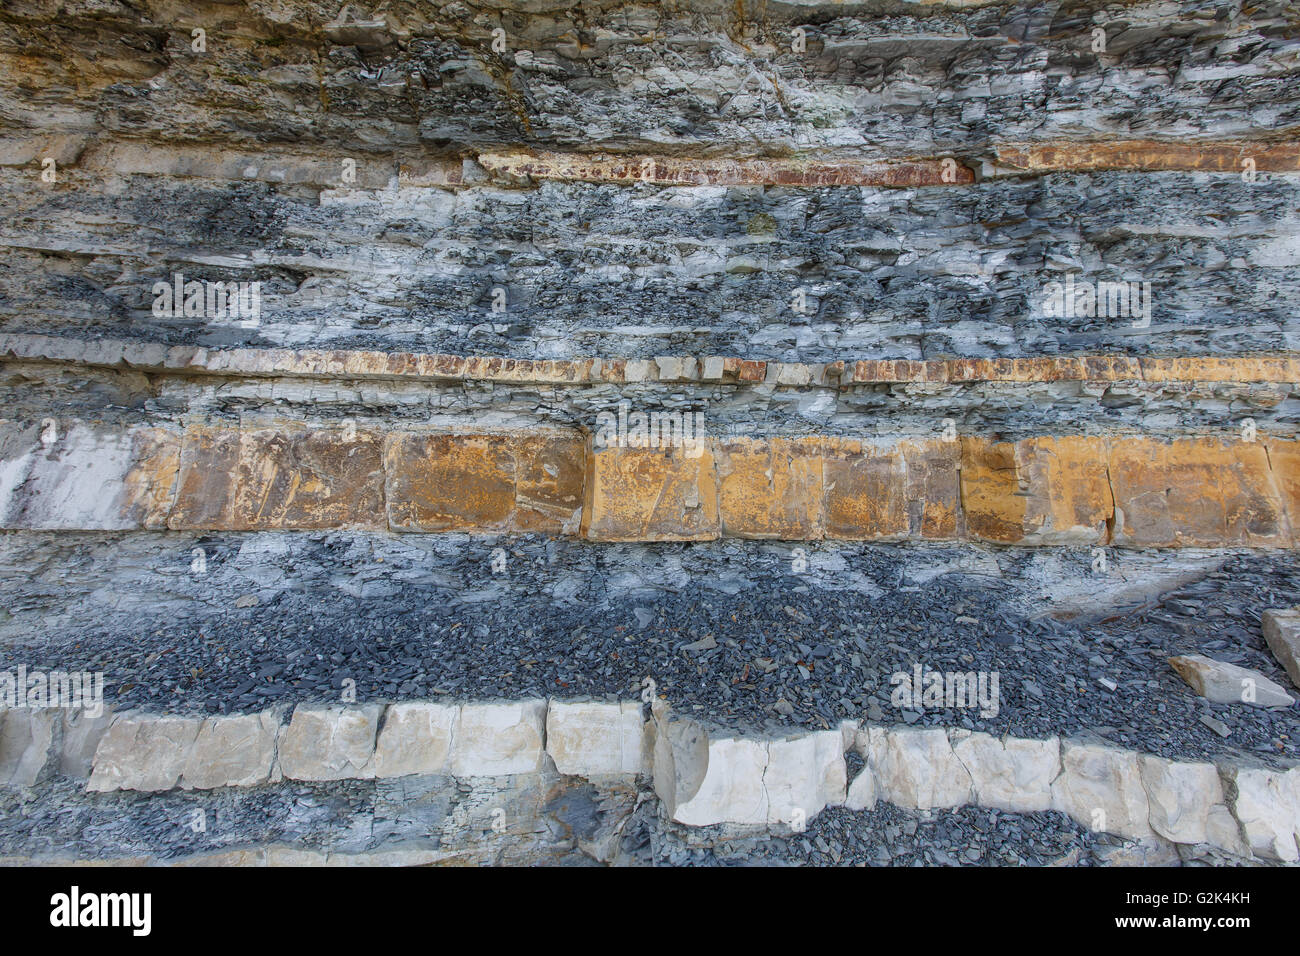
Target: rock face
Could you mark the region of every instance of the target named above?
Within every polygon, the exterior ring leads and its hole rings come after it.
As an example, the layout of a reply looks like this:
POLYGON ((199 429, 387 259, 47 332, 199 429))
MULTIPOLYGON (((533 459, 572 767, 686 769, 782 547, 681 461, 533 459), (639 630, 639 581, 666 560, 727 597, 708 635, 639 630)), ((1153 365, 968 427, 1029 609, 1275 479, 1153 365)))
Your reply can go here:
POLYGON ((830 435, 720 439, 703 434, 663 447, 591 447, 578 430, 534 430, 430 435, 386 428, 292 425, 247 429, 189 427, 177 435, 159 428, 119 435, 73 422, 66 442, 111 445, 114 456, 84 460, 75 448, 32 459, 31 434, 0 445, 0 497, 6 468, 11 476, 7 510, 0 510, 0 528, 176 529, 257 531, 351 529, 439 532, 576 534, 601 542, 705 541, 723 537, 883 541, 962 540, 1022 545, 1291 546, 1295 541, 1283 515, 1300 501, 1297 442, 1272 441, 1242 450, 1220 441, 1057 437, 993 443, 981 438, 862 440, 830 435), (1237 491, 1222 476, 1230 458, 1237 491))
POLYGON ((0 324, 13 331, 44 323, 101 333, 128 318, 141 338, 206 345, 233 339, 279 345, 368 343, 457 354, 563 358, 618 343, 642 360, 686 354, 822 360, 838 345, 882 358, 1118 351, 1197 352, 1215 326, 1213 348, 1241 352, 1288 348, 1296 321, 1281 304, 1297 292, 1287 218, 1264 211, 1295 208, 1294 149, 1294 47, 1283 8, 1268 4, 1204 18, 1193 3, 1036 10, 1001 4, 839 4, 832 19, 803 3, 754 11, 715 1, 675 8, 536 9, 526 4, 382 10, 301 0, 276 5, 191 3, 182 24, 164 3, 74 8, 40 0, 3 11, 9 54, 2 85, 4 206, 21 212, 9 225, 10 270, 0 280, 0 324), (1153 324, 1043 315, 1042 286, 1068 272, 1092 280, 1141 276, 1161 291, 1153 324), (153 316, 153 286, 179 271, 200 281, 263 281, 260 323, 153 316), (1162 237, 1185 221, 1197 223, 1177 262, 1158 259, 1162 237), (190 23, 205 23, 206 49, 193 50, 190 23), (862 256, 827 260, 824 249, 863 249, 862 256), (1076 244, 1056 255, 1062 221, 1076 244), (58 180, 41 181, 43 159, 55 161, 58 180), (807 303, 791 310, 790 291, 803 285, 807 303), (1151 64, 1152 44, 1177 71, 1151 64), (1104 55, 1092 52, 1095 29, 1108 41, 1104 55), (1244 159, 1261 175, 1243 182, 1244 159), (507 34, 494 50, 493 23, 507 34))
POLYGON ((1197 694, 1214 702, 1227 704, 1240 703, 1263 707, 1287 707, 1295 700, 1280 686, 1257 671, 1198 655, 1170 657, 1169 663, 1197 694))
POLYGON ((1232 807, 1250 850, 1261 857, 1294 863, 1300 858, 1300 799, 1297 795, 1297 783, 1300 777, 1294 769, 1285 774, 1253 768, 1230 768, 1227 775, 1233 792, 1232 807))
POLYGON ((280 722, 278 715, 270 713, 208 718, 201 724, 184 766, 182 778, 183 785, 199 789, 212 789, 225 786, 256 786, 271 780, 276 756, 276 745, 280 722))
POLYGON ((843 804, 846 798, 846 773, 841 732, 827 731, 778 740, 710 736, 704 728, 693 721, 662 718, 658 722, 654 766, 655 789, 672 820, 689 825, 734 824, 753 826, 793 823, 797 828, 828 806, 843 804))
POLYGON ((33 786, 46 771, 54 745, 60 715, 56 711, 25 708, 0 709, 0 786, 23 788, 33 786))
MULTIPOLYGON (((25 560, 28 536, 0 556, 16 578, 0 630, 62 629, 80 610, 203 607, 255 622, 304 579, 309 596, 370 602, 419 580, 458 600, 581 601, 584 588, 675 587, 702 552, 760 553, 805 575, 810 555, 867 593, 913 585, 866 568, 893 544, 1002 568, 1095 567, 1079 590, 1108 591, 1107 549, 1123 549, 1117 565, 1155 560, 1144 549, 1181 548, 1176 567, 1210 549, 1269 549, 1280 568, 1300 538, 1300 270, 1300 37, 1292 4, 1134 0, 1040 5, 972 0, 631 4, 489 0, 444 4, 299 0, 23 0, 0 8, 0 340, 0 537, 85 533, 74 561, 25 560), (282 567, 310 551, 310 574, 282 567), (115 548, 138 559, 114 573, 115 548)), ((666 825, 798 829, 828 806, 1061 811, 1095 830, 1142 842, 1115 856, 1168 861, 1173 843, 1294 861, 1297 772, 1204 759, 1181 761, 1051 736, 1029 740, 934 726, 858 726, 854 689, 813 700, 823 731, 745 733, 689 700, 680 719, 662 703, 541 700, 540 693, 626 693, 537 671, 524 650, 502 686, 453 678, 451 694, 515 694, 528 700, 393 700, 442 690, 407 649, 403 675, 378 681, 362 705, 315 704, 304 681, 261 674, 221 702, 177 681, 175 699, 225 714, 293 686, 296 708, 220 716, 117 714, 89 719, 22 707, 0 713, 0 785, 25 790, 87 776, 90 793, 345 785, 407 795, 432 815, 429 778, 455 778, 460 841, 500 796, 520 818, 608 859, 629 802, 652 784, 666 825)), ((1170 660, 1196 693, 1215 703, 1287 708, 1293 697, 1262 674, 1201 656, 1170 660)), ((708 671, 733 642, 713 632, 676 649, 727 696, 767 685, 708 671)), ((1300 611, 1265 614, 1264 638, 1300 687, 1300 611)), ((815 698, 852 636, 830 623, 830 654, 801 652, 796 680, 815 698)), ((390 662, 360 639, 341 656, 299 646, 290 660, 390 662)), ((607 677, 629 665, 621 644, 599 665, 584 646, 571 663, 607 677)), ((661 615, 637 608, 634 641, 664 640, 661 615)), ((395 859, 449 860, 424 846, 392 850, 395 859)), ((1281 726, 1294 712, 1233 712, 1281 726)), ((319 860, 319 853, 279 848, 262 857, 319 860)))
POLYGON ((462 706, 454 732, 450 768, 454 775, 467 777, 536 772, 543 768, 547 704, 543 699, 513 703, 466 704, 462 706))
POLYGON ((864 726, 847 720, 837 729, 772 737, 713 731, 694 719, 678 717, 659 699, 645 722, 639 701, 539 700, 504 702, 410 701, 388 705, 298 706, 287 721, 281 710, 208 718, 119 713, 101 733, 53 708, 5 710, 0 735, 0 765, 7 787, 46 786, 56 774, 77 776, 89 739, 99 736, 86 790, 93 793, 117 790, 157 791, 260 788, 286 781, 378 780, 379 786, 419 795, 451 781, 462 792, 485 791, 484 814, 512 793, 525 802, 590 784, 589 791, 630 796, 653 788, 664 821, 689 827, 721 827, 723 833, 802 830, 828 806, 870 811, 882 800, 909 811, 976 805, 1018 814, 1058 809, 1094 830, 1141 842, 1115 857, 1145 864, 1172 861, 1175 846, 1288 862, 1300 858, 1300 769, 1282 770, 1233 762, 1177 761, 1089 742, 1003 738, 958 729, 864 726), (849 781, 846 753, 853 751, 863 764, 849 781))
POLYGON ((1180 763, 1143 755, 1139 760, 1139 771, 1142 783, 1149 799, 1149 823, 1158 835, 1173 842, 1192 844, 1213 842, 1212 831, 1219 823, 1215 813, 1224 809, 1224 796, 1216 768, 1210 764, 1180 763))
POLYGON ((460 714, 460 706, 425 702, 396 703, 387 709, 377 742, 374 761, 376 777, 387 777, 448 772, 454 735, 460 714))

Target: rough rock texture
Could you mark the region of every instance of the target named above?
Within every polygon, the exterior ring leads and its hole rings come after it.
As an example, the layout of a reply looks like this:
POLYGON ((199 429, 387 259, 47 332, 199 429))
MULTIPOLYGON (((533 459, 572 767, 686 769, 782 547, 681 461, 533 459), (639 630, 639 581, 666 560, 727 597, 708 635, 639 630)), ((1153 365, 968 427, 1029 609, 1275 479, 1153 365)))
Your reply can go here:
POLYGON ((459 706, 425 702, 407 702, 393 704, 385 713, 383 727, 378 736, 374 761, 376 777, 396 777, 414 774, 447 773, 455 728, 460 712, 459 706))
POLYGON ((1143 785, 1149 799, 1149 821, 1153 830, 1162 837, 1175 842, 1193 844, 1210 842, 1212 828, 1211 817, 1223 807, 1224 799, 1217 769, 1211 764, 1177 763, 1159 758, 1144 756, 1139 759, 1139 770, 1143 785))
POLYGON ((1265 772, 1255 768, 1230 768, 1226 776, 1231 783, 1233 813, 1239 822, 1247 844, 1252 852, 1261 856, 1286 862, 1300 861, 1300 802, 1297 796, 1297 780, 1300 776, 1293 770, 1285 775, 1265 772))
POLYGON ((211 789, 224 786, 255 786, 271 780, 276 760, 276 742, 281 722, 275 714, 262 714, 209 718, 203 722, 189 751, 182 775, 182 785, 199 789, 211 789))
POLYGON ((92 791, 106 791, 120 789, 148 791, 168 790, 178 784, 184 771, 190 750, 204 722, 194 718, 168 717, 153 719, 141 715, 121 714, 115 717, 101 739, 95 753, 93 770, 86 788, 92 791))
POLYGON ((546 727, 546 751, 560 773, 592 777, 612 775, 635 775, 647 772, 651 767, 653 737, 639 704, 623 701, 613 703, 551 701, 547 710, 546 727))
POLYGON ((462 705, 454 732, 450 771, 457 776, 488 776, 536 772, 544 767, 546 700, 519 702, 468 704, 462 705))
POLYGON ((617 352, 638 358, 687 353, 821 360, 836 347, 869 358, 1030 355, 1095 351, 1210 353, 1292 348, 1295 250, 1295 41, 1287 4, 1010 4, 685 5, 457 5, 193 4, 181 14, 160 3, 76 7, 37 0, 6 8, 0 55, 1 190, 10 267, 0 281, 0 324, 12 331, 118 330, 148 341, 295 345, 400 343, 442 352, 557 358, 617 352), (1151 324, 1043 316, 1042 288, 1069 271, 1082 279, 1149 280, 1158 294, 1151 324), (263 315, 257 325, 152 316, 152 285, 178 273, 206 281, 262 281, 263 315), (55 160, 57 181, 41 181, 42 159, 55 160), (205 49, 193 50, 193 29, 205 29, 205 49), (794 289, 806 289, 805 305, 791 309, 794 289), (1259 177, 1242 180, 1247 158, 1259 177))
POLYGON ((1295 542, 1290 513, 1299 509, 1296 442, 1246 440, 1052 437, 997 444, 981 438, 896 440, 890 443, 828 437, 715 439, 706 436, 664 439, 663 447, 590 447, 582 431, 456 435, 358 430, 353 422, 340 429, 288 424, 277 429, 188 428, 161 457, 152 439, 132 455, 104 458, 63 452, 64 442, 41 461, 40 477, 31 477, 30 440, 0 452, 0 466, 13 476, 0 491, 10 517, 0 518, 0 528, 112 530, 166 526, 176 530, 391 529, 416 532, 580 534, 593 541, 708 541, 723 535, 750 538, 880 540, 962 539, 1024 545, 1097 545, 1211 547, 1290 547, 1295 542), (146 515, 123 502, 147 494, 153 500, 146 515))

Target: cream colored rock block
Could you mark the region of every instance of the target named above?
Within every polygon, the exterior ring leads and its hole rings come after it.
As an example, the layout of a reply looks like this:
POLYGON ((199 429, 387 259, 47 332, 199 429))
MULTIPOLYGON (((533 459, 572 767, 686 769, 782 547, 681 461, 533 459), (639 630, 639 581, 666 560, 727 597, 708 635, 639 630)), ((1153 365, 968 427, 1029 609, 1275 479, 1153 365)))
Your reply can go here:
POLYGON ((1153 756, 1143 755, 1139 757, 1140 777, 1148 798, 1150 826, 1158 835, 1177 843, 1195 844, 1209 842, 1210 813, 1216 805, 1223 805, 1224 797, 1217 769, 1210 763, 1181 763, 1153 756))
POLYGON ((668 707, 661 700, 652 704, 653 728, 653 787, 667 814, 675 819, 678 806, 690 800, 698 791, 708 769, 709 753, 709 737, 705 728, 696 721, 671 717, 668 707))
POLYGON ((844 757, 843 738, 839 729, 812 733, 767 743, 768 761, 763 780, 768 806, 767 823, 788 823, 798 820, 809 821, 827 806, 841 806, 846 800, 847 772, 844 757))
POLYGON ((461 710, 461 706, 431 702, 394 703, 387 709, 377 743, 373 767, 375 776, 380 778, 422 774, 448 774, 455 729, 461 710))
POLYGON ((649 769, 648 741, 641 705, 636 702, 569 702, 551 701, 548 708, 546 726, 546 749, 560 773, 591 777, 641 774, 649 769))
POLYGON ((450 764, 452 773, 457 776, 492 776, 536 772, 543 768, 546 712, 547 706, 543 699, 506 703, 468 703, 463 705, 453 735, 450 764))
POLYGON ((272 711, 255 714, 215 717, 203 720, 184 767, 181 785, 188 789, 212 789, 229 786, 242 787, 258 786, 271 780, 276 755, 276 742, 281 722, 272 711))
POLYGON ((873 727, 868 730, 869 763, 874 773, 879 797, 898 806, 910 809, 924 809, 958 807, 971 802, 972 782, 970 774, 954 752, 944 729, 910 728, 887 729, 873 727))
POLYGON ((701 826, 724 823, 767 825, 769 817, 768 797, 763 779, 768 757, 766 745, 759 741, 741 738, 722 738, 708 741, 706 770, 697 791, 687 799, 677 804, 673 819, 686 825, 701 826))
POLYGON ((95 792, 104 792, 117 790, 164 791, 177 786, 184 771, 191 749, 203 722, 202 718, 121 714, 114 719, 97 746, 87 790, 95 792))
POLYGON ((999 739, 983 733, 952 731, 950 735, 954 753, 970 774, 976 805, 1016 812, 1035 812, 1049 810, 1052 805, 1051 785, 1061 769, 1059 738, 1054 737, 1043 740, 1013 738, 999 739))
POLYGON ((1262 707, 1287 707, 1295 702, 1284 688, 1258 671, 1199 655, 1169 657, 1169 663, 1198 695, 1217 703, 1232 704, 1245 704, 1262 707))
POLYGON ((1225 772, 1236 788, 1231 807, 1251 852, 1259 857, 1286 862, 1297 862, 1300 858, 1300 800, 1297 796, 1295 772, 1286 773, 1255 768, 1229 767, 1225 772))
POLYGON ((39 708, 17 707, 0 711, 0 785, 17 789, 32 787, 43 776, 52 759, 56 728, 61 718, 61 710, 54 708, 39 708))
POLYGON ((282 734, 279 746, 279 765, 284 777, 298 780, 325 781, 354 778, 368 779, 374 776, 373 765, 377 726, 382 707, 378 703, 353 706, 298 705, 289 724, 282 734))
POLYGON ((1211 807, 1206 821, 1206 843, 1234 855, 1249 858, 1252 854, 1242 834, 1240 825, 1227 806, 1219 804, 1211 807))
POLYGON ((1053 807, 1094 830, 1140 840, 1155 836, 1149 822, 1149 805, 1141 779, 1137 754, 1096 744, 1063 741, 1061 745, 1062 773, 1052 785, 1053 807))

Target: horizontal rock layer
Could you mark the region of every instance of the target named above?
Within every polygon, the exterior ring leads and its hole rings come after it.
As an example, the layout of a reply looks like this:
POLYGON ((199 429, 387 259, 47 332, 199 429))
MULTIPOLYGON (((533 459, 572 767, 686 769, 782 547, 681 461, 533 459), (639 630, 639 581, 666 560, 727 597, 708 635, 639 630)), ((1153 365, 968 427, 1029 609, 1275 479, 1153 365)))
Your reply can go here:
POLYGON ((566 361, 585 356, 640 359, 688 354, 816 364, 860 359, 1033 358, 1090 354, 1212 356, 1291 351, 1300 338, 1289 302, 1300 296, 1295 239, 1300 179, 1268 173, 1250 184, 1233 174, 1095 172, 934 188, 689 186, 542 181, 533 189, 415 187, 361 189, 67 170, 57 183, 42 184, 31 170, 0 168, 0 202, 15 213, 0 229, 9 267, 0 278, 0 332, 122 339, 172 345, 394 350, 566 361), (187 282, 258 282, 260 315, 252 323, 211 312, 162 314, 156 284, 174 284, 179 273, 187 282), (1138 282, 1142 307, 1103 295, 1064 314, 1056 308, 1052 284, 1138 282))
POLYGON ((756 155, 825 150, 905 156, 951 150, 980 151, 992 141, 1049 140, 1077 136, 1189 138, 1274 135, 1297 126, 1292 10, 1285 3, 1228 3, 1209 11, 1192 3, 1082 3, 1061 7, 997 3, 768 3, 758 7, 713 1, 679 6, 612 4, 349 5, 293 0, 275 5, 198 3, 179 11, 156 0, 130 5, 107 3, 69 10, 51 0, 34 0, 3 11, 5 41, 0 47, 0 115, 10 127, 75 133, 107 131, 155 142, 293 142, 369 151, 397 144, 439 149, 525 144, 548 149, 704 151, 756 155), (193 29, 205 30, 203 49, 195 49, 193 29))
POLYGON ((424 532, 579 534, 596 541, 707 540, 724 536, 797 540, 970 540, 1003 544, 1150 547, 1293 547, 1300 508, 1300 442, 1271 438, 1050 436, 1004 442, 981 436, 916 437, 878 441, 824 436, 725 438, 692 431, 691 415, 634 418, 618 427, 613 412, 594 435, 558 430, 464 434, 343 426, 192 427, 123 429, 50 419, 39 424, 5 423, 0 432, 0 527, 7 529, 151 529, 240 531, 348 528, 424 532))
MULTIPOLYGON (((280 711, 205 719, 120 713, 102 721, 87 787, 90 791, 196 789, 255 786, 283 778, 314 781, 435 774, 467 777, 536 774, 552 762, 561 774, 598 778, 651 779, 668 818, 688 825, 801 826, 829 805, 869 810, 878 799, 914 810, 975 805, 1015 812, 1059 810, 1095 830, 1144 841, 1210 845, 1238 856, 1295 862, 1300 858, 1300 769, 1270 770, 1230 760, 1189 764, 1079 740, 998 738, 970 731, 842 724, 838 729, 769 739, 720 734, 656 701, 648 721, 637 703, 538 700, 508 703, 410 703, 296 707, 287 725, 280 711), (858 756, 863 767, 849 780, 845 753, 858 756)), ((41 765, 61 759, 49 736, 10 734, 10 722, 39 723, 46 711, 11 710, 4 713, 2 765, 25 762, 37 768, 19 787, 42 777, 41 765)))
POLYGON ((845 387, 879 384, 934 384, 996 382, 1295 383, 1300 382, 1300 356, 1289 353, 1236 356, 1130 356, 1121 354, 1008 358, 958 358, 923 360, 845 359, 815 364, 767 361, 734 356, 660 356, 648 359, 596 358, 545 360, 366 350, 210 348, 108 339, 87 340, 36 334, 0 334, 0 358, 164 373, 208 376, 440 382, 479 381, 526 385, 569 385, 702 382, 707 384, 845 387))

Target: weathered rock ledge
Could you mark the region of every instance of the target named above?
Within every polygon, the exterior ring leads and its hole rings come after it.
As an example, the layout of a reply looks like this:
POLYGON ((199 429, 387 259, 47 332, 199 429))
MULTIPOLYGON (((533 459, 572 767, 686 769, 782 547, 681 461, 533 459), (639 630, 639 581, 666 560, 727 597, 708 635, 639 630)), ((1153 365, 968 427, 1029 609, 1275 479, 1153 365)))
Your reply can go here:
POLYGON ((878 439, 807 435, 788 437, 714 437, 695 427, 692 414, 656 412, 657 419, 642 414, 641 435, 610 413, 598 431, 549 429, 471 433, 364 425, 269 422, 244 428, 195 421, 183 430, 166 427, 124 428, 68 419, 0 423, 0 528, 11 530, 231 530, 357 529, 427 532, 578 534, 593 541, 711 540, 721 537, 797 540, 981 541, 1001 544, 1148 547, 1294 547, 1300 513, 1300 442, 1243 433, 1240 437, 1042 436, 1007 443, 988 435, 904 436, 878 439))
POLYGON ((497 777, 556 771, 561 775, 652 786, 668 819, 688 826, 801 827, 828 806, 870 810, 878 800, 917 810, 973 805, 1014 812, 1060 811, 1092 829, 1148 844, 1206 845, 1236 856, 1294 863, 1300 858, 1300 769, 1271 770, 1230 759, 1189 763, 1159 758, 1083 740, 997 738, 968 731, 842 723, 838 729, 764 740, 711 729, 655 701, 648 717, 639 703, 541 700, 494 703, 409 702, 381 705, 298 706, 286 724, 283 711, 207 718, 158 716, 127 712, 69 724, 57 709, 4 711, 2 764, 9 786, 31 787, 57 773, 86 777, 88 791, 249 788, 282 780, 329 781, 443 774, 458 778, 497 777), (850 775, 846 753, 862 768, 850 775))

